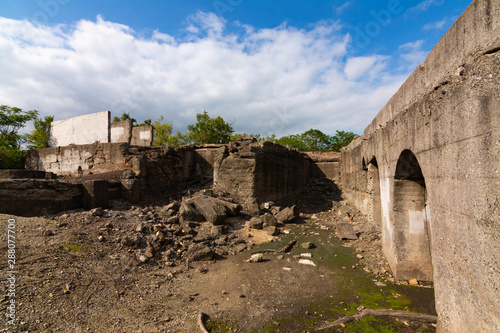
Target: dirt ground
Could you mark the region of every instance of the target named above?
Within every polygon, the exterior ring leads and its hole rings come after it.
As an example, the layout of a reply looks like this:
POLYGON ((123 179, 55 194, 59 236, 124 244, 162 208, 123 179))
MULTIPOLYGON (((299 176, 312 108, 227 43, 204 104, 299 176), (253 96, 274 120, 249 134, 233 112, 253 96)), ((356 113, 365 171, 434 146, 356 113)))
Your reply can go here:
MULTIPOLYGON (((210 332, 311 332, 325 323, 353 313, 360 304, 368 308, 389 308, 435 314, 432 286, 409 286, 406 281, 394 281, 380 250, 380 235, 368 228, 364 217, 342 200, 339 189, 331 182, 320 181, 311 184, 303 194, 278 204, 283 205, 298 204, 302 218, 295 223, 282 226, 280 235, 273 237, 261 230, 249 229, 244 218, 229 219, 227 233, 239 241, 225 251, 211 260, 193 261, 173 260, 165 257, 166 249, 141 256, 143 251, 123 241, 134 236, 148 215, 155 215, 163 206, 130 206, 121 202, 97 216, 81 211, 63 213, 53 216, 30 218, 0 215, 2 230, 0 240, 2 293, 1 312, 7 313, 9 303, 8 290, 11 285, 8 263, 7 220, 15 219, 15 279, 16 325, 10 325, 6 319, 1 321, 0 332, 201 332, 197 319, 202 311, 209 316, 204 321, 210 332), (360 236, 357 241, 341 241, 336 236, 334 223, 348 220, 353 216, 351 223, 360 236), (289 253, 263 251, 263 262, 246 262, 255 251, 281 249, 292 240, 298 241, 289 253), (311 260, 315 266, 298 263, 302 259, 311 260), (307 241, 315 246, 308 250, 301 245, 307 241), (310 257, 300 258, 301 253, 306 253, 310 257)), ((361 320, 325 332, 435 332, 435 325, 383 318, 367 317, 361 320)))

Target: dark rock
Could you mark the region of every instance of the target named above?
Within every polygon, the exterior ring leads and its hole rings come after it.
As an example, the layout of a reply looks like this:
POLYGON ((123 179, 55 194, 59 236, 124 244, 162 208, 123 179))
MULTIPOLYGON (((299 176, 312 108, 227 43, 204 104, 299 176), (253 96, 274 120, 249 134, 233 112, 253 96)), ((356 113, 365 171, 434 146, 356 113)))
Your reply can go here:
POLYGON ((276 216, 277 221, 281 223, 290 223, 295 221, 299 216, 299 211, 297 206, 293 206, 291 207, 287 207, 280 211, 276 216))
POLYGON ((55 235, 54 234, 54 232, 52 230, 49 229, 45 230, 42 234, 42 235, 47 237, 55 235))
POLYGON ((277 220, 272 214, 268 213, 264 214, 265 215, 260 216, 260 218, 262 221, 264 226, 274 226, 277 224, 277 220))
POLYGON ((129 170, 123 170, 121 177, 121 179, 134 179, 135 177, 135 173, 133 171, 129 170))
POLYGON ((100 207, 96 208, 95 208, 91 210, 92 217, 93 216, 102 216, 104 214, 104 210, 100 207))
POLYGON ((249 227, 253 229, 261 229, 263 228, 263 224, 262 220, 258 217, 253 217, 249 222, 249 227))
POLYGON ((316 247, 316 245, 314 243, 310 242, 305 242, 301 244, 302 248, 307 249, 317 248, 316 247))
POLYGON ((215 254, 213 250, 207 246, 202 244, 196 244, 192 246, 191 246, 187 253, 189 260, 194 261, 212 260, 213 259, 215 254))
POLYGON ((280 231, 278 227, 274 226, 271 226, 264 228, 264 232, 265 231, 271 236, 276 236, 280 234, 280 231))
POLYGON ((340 223, 336 223, 336 227, 337 235, 340 239, 345 240, 357 240, 358 238, 351 224, 350 224, 346 222, 342 222, 340 223))
POLYGON ((215 198, 199 195, 188 200, 188 203, 192 205, 207 221, 215 225, 222 224, 227 216, 227 209, 225 205, 221 203, 221 201, 215 198))
POLYGON ((200 222, 203 221, 203 216, 191 205, 184 201, 181 204, 179 211, 179 215, 182 220, 187 221, 196 221, 200 222))
POLYGON ((174 216, 167 218, 165 221, 166 224, 178 224, 179 222, 179 217, 177 216, 174 216))
POLYGON ((241 252, 247 249, 247 245, 243 243, 236 245, 233 249, 234 252, 237 253, 241 252))
POLYGON ((219 202, 226 207, 227 214, 231 216, 237 216, 239 215, 241 211, 241 207, 239 204, 228 202, 224 200, 220 200, 219 198, 219 202))

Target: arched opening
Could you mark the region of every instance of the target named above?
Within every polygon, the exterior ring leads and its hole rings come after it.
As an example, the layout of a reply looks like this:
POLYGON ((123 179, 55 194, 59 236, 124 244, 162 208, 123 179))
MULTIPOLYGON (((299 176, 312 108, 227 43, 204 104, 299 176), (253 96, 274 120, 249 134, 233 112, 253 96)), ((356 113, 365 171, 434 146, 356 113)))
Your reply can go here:
POLYGON ((380 231, 382 227, 382 219, 381 200, 380 185, 379 170, 377 161, 375 157, 372 157, 367 167, 368 171, 368 185, 369 191, 371 195, 371 210, 374 226, 377 231, 380 231))
POLYGON ((410 279, 414 278, 423 281, 432 281, 432 269, 429 225, 430 219, 428 212, 425 180, 421 168, 415 155, 409 150, 404 150, 401 154, 398 160, 394 177, 393 223, 394 229, 393 243, 396 256, 396 266, 393 270, 397 278, 402 279, 410 279))

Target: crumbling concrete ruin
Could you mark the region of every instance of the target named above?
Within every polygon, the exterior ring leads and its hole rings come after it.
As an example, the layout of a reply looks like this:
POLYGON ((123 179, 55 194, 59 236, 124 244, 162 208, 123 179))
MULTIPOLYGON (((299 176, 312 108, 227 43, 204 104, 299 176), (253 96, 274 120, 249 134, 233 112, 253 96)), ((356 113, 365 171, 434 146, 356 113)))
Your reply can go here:
POLYGON ((499 252, 500 144, 500 101, 498 95, 500 79, 500 0, 475 0, 369 125, 362 135, 339 153, 303 153, 268 142, 256 142, 253 138, 242 136, 237 142, 226 145, 167 147, 150 147, 152 135, 136 133, 130 121, 109 124, 110 113, 94 114, 108 121, 102 132, 102 139, 78 142, 73 138, 57 141, 75 144, 29 151, 25 172, 4 171, 0 174, 1 212, 22 215, 37 215, 78 208, 108 207, 110 200, 123 199, 135 202, 151 194, 167 197, 194 184, 213 184, 213 191, 227 194, 231 200, 220 200, 205 194, 185 201, 174 209, 189 217, 194 207, 206 219, 218 225, 220 216, 235 211, 232 200, 237 201, 251 215, 259 215, 259 205, 296 194, 304 188, 310 179, 326 177, 342 185, 343 196, 369 217, 371 224, 366 227, 382 232, 383 250, 396 279, 434 281, 439 332, 500 332, 499 252))
POLYGON ((61 146, 100 143, 126 143, 138 146, 151 146, 153 141, 153 126, 147 125, 134 127, 131 119, 127 120, 111 123, 111 115, 110 111, 104 111, 93 113, 58 121, 51 122, 51 147, 61 146))
POLYGON ((382 229, 383 251, 396 278, 434 281, 436 302, 440 332, 489 332, 500 331, 499 255, 500 251, 500 200, 500 101, 499 96, 500 78, 500 0, 475 0, 429 54, 425 62, 418 67, 365 130, 363 135, 342 151, 342 179, 344 195, 362 211, 371 216, 375 227, 382 229))

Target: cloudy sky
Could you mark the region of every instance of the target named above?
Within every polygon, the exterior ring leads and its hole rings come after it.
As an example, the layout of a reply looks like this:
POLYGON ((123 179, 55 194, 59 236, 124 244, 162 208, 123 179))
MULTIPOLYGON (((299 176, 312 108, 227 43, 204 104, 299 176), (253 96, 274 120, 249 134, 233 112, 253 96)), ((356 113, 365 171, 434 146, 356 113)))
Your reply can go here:
POLYGON ((220 116, 232 124, 237 133, 270 135, 275 132, 278 136, 303 132, 313 127, 331 135, 337 130, 361 132, 469 4, 471 0, 301 0, 146 0, 142 1, 126 0, 1 0, 0 8, 0 104, 39 110, 42 116, 54 115, 56 120, 110 109, 113 117, 127 111, 139 121, 150 118, 154 121, 162 115, 174 125, 174 130, 185 131, 187 125, 195 122, 195 115, 206 110, 211 117, 220 116))

